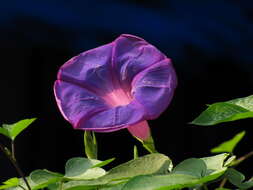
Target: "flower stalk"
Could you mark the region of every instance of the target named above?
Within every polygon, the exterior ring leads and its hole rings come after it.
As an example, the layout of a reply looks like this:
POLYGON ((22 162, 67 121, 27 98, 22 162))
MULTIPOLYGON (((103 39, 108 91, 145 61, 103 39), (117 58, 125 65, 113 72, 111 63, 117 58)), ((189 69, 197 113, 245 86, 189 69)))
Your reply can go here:
POLYGON ((84 139, 85 153, 87 157, 87 158, 92 159, 97 159, 97 143, 96 139, 95 134, 94 132, 86 131, 84 133, 84 139))

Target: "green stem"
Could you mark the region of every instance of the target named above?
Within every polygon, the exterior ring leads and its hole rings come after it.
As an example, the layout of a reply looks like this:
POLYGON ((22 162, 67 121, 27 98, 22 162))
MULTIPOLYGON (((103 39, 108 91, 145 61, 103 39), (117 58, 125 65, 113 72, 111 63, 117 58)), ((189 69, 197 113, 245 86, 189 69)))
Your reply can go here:
POLYGON ((24 173, 23 173, 18 164, 16 160, 15 161, 11 154, 9 154, 5 147, 0 143, 0 149, 7 157, 11 162, 15 168, 18 173, 24 181, 28 189, 29 190, 31 190, 31 188, 26 178, 25 177, 24 173))
POLYGON ((239 164, 252 156, 253 156, 253 151, 250 152, 239 158, 235 161, 234 162, 232 165, 232 166, 236 166, 239 165, 239 164))
POLYGON ((223 178, 223 179, 220 184, 219 187, 219 188, 223 188, 227 181, 227 178, 223 178))
POLYGON ((90 159, 97 159, 97 143, 96 139, 95 134, 94 132, 86 131, 84 133, 84 143, 86 156, 90 159))
POLYGON ((138 151, 137 146, 134 145, 134 159, 136 159, 140 156, 138 156, 138 151))
POLYGON ((158 153, 158 151, 156 150, 154 141, 151 135, 150 136, 149 138, 145 140, 141 140, 139 139, 142 143, 144 148, 151 153, 158 153))
POLYGON ((12 140, 11 143, 11 151, 12 157, 15 161, 16 160, 15 155, 15 147, 14 140, 12 140))

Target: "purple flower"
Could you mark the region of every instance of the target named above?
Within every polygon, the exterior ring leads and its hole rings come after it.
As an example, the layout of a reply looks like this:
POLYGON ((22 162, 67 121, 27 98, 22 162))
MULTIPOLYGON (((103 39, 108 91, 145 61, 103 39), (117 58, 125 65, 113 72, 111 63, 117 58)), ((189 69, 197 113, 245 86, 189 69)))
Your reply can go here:
POLYGON ((111 43, 84 52, 66 62, 60 69, 54 87, 54 92, 58 106, 64 118, 72 124, 74 128, 99 132, 109 132, 118 130, 126 127, 134 136, 143 139, 149 138, 149 128, 146 120, 151 120, 157 118, 167 107, 172 99, 177 82, 176 74, 170 60, 166 56, 153 46, 141 38, 127 34, 123 34, 111 43))

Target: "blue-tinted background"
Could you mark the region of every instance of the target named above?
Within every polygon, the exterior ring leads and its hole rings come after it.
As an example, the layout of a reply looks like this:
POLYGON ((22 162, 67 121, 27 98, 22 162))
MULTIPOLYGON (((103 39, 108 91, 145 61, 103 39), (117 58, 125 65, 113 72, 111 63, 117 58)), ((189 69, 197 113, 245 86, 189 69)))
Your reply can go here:
MULTIPOLYGON (((60 114, 56 106, 52 88, 58 68, 66 61, 81 52, 112 41, 119 35, 123 33, 138 35, 154 45, 172 59, 179 78, 179 84, 173 102, 165 113, 158 119, 150 122, 159 152, 169 155, 176 163, 188 157, 198 157, 210 155, 209 149, 232 136, 237 132, 245 129, 248 134, 235 153, 244 154, 252 149, 252 120, 247 120, 210 127, 198 127, 187 124, 192 120, 204 109, 206 104, 251 95, 253 90, 253 2, 230 0, 225 1, 215 0, 210 1, 168 0, 128 0, 92 1, 78 0, 74 1, 24 0, 2 1, 0 5, 0 42, 1 68, 0 73, 1 94, 0 123, 12 123, 24 118, 37 117, 38 119, 26 132, 18 137, 16 143, 18 160, 27 175, 33 170, 39 168, 45 168, 63 173, 65 160, 75 156, 83 156, 82 132, 73 130, 60 114)), ((133 145, 137 143, 128 133, 127 129, 109 134, 98 134, 99 152, 99 158, 104 159, 116 157, 115 165, 132 158, 133 145)), ((0 152, 0 182, 17 174, 6 158, 0 152)), ((249 162, 242 165, 240 169, 245 169, 249 175, 253 173, 246 166, 249 162)), ((9 144, 5 138, 0 137, 2 143, 9 144)), ((141 153, 145 153, 140 147, 141 153)))

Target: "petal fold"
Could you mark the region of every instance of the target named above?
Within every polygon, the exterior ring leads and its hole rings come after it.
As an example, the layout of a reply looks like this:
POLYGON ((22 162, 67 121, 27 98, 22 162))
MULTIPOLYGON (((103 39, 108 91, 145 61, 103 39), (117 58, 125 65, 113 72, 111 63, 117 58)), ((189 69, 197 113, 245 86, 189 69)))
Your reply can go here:
POLYGON ((128 126, 139 122, 143 120, 145 113, 145 111, 142 106, 137 103, 137 102, 134 101, 129 104, 124 106, 118 106, 104 111, 94 115, 94 116, 87 120, 80 120, 79 125, 78 123, 78 128, 87 130, 91 130, 99 132, 109 132, 118 130, 124 128, 128 127, 128 126))
POLYGON ((132 35, 124 34, 115 40, 113 51, 113 66, 115 70, 116 74, 121 86, 126 90, 129 90, 131 87, 131 82, 134 76, 146 68, 166 58, 167 57, 156 48, 152 45, 147 42, 143 39, 132 35))
POLYGON ((177 84, 177 80, 175 72, 169 59, 166 59, 149 67, 141 72, 137 75, 135 77, 132 82, 132 92, 134 99, 142 105, 146 111, 146 118, 147 120, 156 118, 166 109, 170 102, 173 96, 175 88, 177 84))
POLYGON ((113 90, 114 86, 112 79, 111 57, 112 51, 112 43, 108 44, 100 47, 86 51, 71 59, 64 64, 60 69, 58 73, 58 80, 62 80, 68 82, 82 86, 82 87, 100 95, 107 93, 113 90))
POLYGON ((65 119, 69 121, 73 126, 75 128, 79 128, 78 124, 81 119, 83 120, 83 121, 88 119, 93 116, 93 115, 105 110, 110 109, 106 104, 103 99, 102 99, 98 96, 95 94, 83 88, 68 82, 57 80, 55 83, 54 87, 54 91, 57 103, 58 106, 61 112, 65 119))

